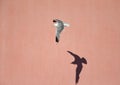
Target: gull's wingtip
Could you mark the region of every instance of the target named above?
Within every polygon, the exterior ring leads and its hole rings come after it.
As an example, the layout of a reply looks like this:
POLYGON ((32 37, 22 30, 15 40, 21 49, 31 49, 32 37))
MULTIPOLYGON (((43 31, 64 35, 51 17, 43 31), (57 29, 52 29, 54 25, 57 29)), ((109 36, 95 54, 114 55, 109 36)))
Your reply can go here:
POLYGON ((64 23, 65 28, 66 27, 70 27, 70 24, 66 23, 64 23))
POLYGON ((58 44, 59 40, 56 36, 56 41, 58 44))
POLYGON ((70 53, 72 52, 68 51, 66 52, 70 53))

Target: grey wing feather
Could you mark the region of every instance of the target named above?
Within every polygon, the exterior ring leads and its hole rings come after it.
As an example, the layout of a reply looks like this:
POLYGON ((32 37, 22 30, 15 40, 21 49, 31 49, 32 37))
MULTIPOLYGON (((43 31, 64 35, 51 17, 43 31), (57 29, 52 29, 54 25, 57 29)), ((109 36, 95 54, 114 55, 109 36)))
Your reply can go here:
POLYGON ((60 26, 62 27, 57 27, 56 34, 56 35, 57 40, 55 40, 59 42, 60 34, 64 28, 65 27, 60 26))

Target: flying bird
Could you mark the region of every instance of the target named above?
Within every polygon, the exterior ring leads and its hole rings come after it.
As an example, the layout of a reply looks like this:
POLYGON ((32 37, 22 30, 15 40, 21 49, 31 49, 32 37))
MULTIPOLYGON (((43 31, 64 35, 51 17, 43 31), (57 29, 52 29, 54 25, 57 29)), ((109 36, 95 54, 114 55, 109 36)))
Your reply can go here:
POLYGON ((66 23, 58 19, 54 19, 53 21, 54 25, 56 28, 56 37, 55 38, 56 42, 59 42, 60 36, 60 34, 64 28, 65 27, 69 27, 69 24, 66 23))
POLYGON ((76 72, 76 79, 75 83, 77 84, 79 80, 79 76, 81 72, 83 67, 82 63, 87 64, 87 60, 83 57, 81 58, 77 55, 69 51, 66 51, 69 53, 73 56, 75 60, 70 64, 76 64, 77 65, 76 72))

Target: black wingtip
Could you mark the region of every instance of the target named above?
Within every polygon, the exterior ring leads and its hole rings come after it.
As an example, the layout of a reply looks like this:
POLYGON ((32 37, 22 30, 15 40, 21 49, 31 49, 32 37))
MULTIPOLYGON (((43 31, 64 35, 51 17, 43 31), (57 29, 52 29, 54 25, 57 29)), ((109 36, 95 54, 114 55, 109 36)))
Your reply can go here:
POLYGON ((59 40, 56 36, 56 41, 58 44, 59 40))
POLYGON ((69 53, 71 53, 71 51, 66 51, 69 53))
POLYGON ((72 55, 76 55, 70 51, 66 51, 70 54, 72 55))
POLYGON ((53 20, 53 22, 56 22, 56 20, 53 20))
POLYGON ((87 64, 87 60, 83 57, 82 58, 81 57, 82 63, 87 64))

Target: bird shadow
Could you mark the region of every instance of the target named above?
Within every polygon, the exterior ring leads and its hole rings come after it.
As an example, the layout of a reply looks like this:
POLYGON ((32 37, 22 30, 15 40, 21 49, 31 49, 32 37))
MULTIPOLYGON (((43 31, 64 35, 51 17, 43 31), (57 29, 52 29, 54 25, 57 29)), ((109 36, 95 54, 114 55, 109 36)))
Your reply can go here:
POLYGON ((87 64, 87 60, 83 57, 81 59, 79 55, 78 57, 78 55, 73 53, 74 52, 68 51, 66 51, 74 57, 74 61, 70 63, 72 64, 76 64, 77 65, 76 72, 76 76, 75 83, 77 84, 79 80, 80 77, 79 76, 83 68, 83 67, 82 63, 87 64))

